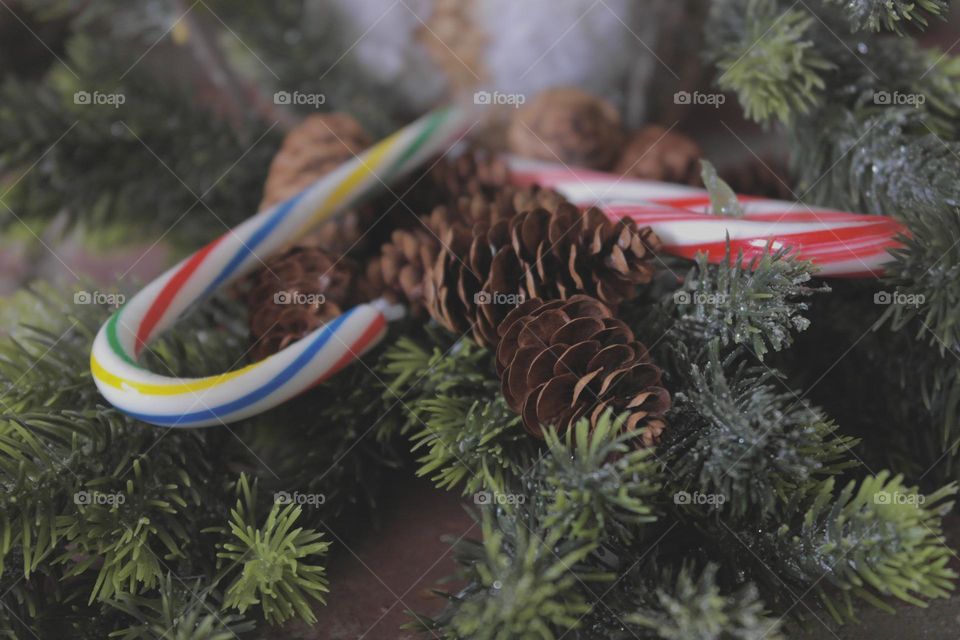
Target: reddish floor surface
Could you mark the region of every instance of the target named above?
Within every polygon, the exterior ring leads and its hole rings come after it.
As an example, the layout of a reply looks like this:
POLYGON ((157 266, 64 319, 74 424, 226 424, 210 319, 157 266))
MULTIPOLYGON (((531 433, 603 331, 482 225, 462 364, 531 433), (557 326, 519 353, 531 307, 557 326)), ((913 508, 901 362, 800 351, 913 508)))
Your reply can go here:
POLYGON ((455 570, 446 537, 479 537, 479 530, 455 493, 437 491, 428 483, 417 481, 401 486, 392 498, 383 502, 381 531, 370 531, 365 535, 352 535, 347 546, 337 539, 342 534, 335 530, 329 533, 337 548, 329 568, 331 588, 327 606, 317 611, 318 623, 311 631, 305 628, 289 630, 285 637, 333 640, 389 640, 426 639, 429 635, 399 628, 415 619, 407 612, 411 610, 428 615, 435 614, 443 605, 442 599, 428 591, 455 570))

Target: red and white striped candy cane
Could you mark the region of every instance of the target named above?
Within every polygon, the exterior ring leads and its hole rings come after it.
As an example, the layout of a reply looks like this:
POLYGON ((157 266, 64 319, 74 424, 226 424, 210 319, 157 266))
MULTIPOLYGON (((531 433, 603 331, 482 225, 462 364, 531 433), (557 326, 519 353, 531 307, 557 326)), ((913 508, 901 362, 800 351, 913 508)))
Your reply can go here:
POLYGON ((523 184, 534 183, 555 189, 579 206, 597 206, 614 218, 629 217, 640 225, 652 227, 660 238, 667 253, 691 259, 699 252, 707 253, 710 263, 723 261, 728 237, 734 255, 741 251, 748 258, 763 254, 769 245, 773 251, 787 246, 797 258, 814 261, 820 268, 819 275, 838 277, 876 276, 883 273, 883 265, 891 260, 889 250, 903 246, 897 238, 908 233, 903 225, 889 217, 845 212, 777 200, 738 195, 746 213, 740 218, 717 216, 709 212, 710 200, 707 190, 680 185, 622 177, 616 175, 512 157, 509 161, 515 182, 523 184))

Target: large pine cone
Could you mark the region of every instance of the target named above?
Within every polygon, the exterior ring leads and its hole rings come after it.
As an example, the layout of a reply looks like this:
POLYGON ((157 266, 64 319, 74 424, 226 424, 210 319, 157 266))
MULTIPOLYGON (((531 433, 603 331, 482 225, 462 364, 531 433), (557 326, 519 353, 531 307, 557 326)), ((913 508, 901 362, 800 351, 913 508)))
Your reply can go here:
POLYGON ((349 308, 370 298, 367 288, 359 277, 358 267, 347 258, 339 258, 315 247, 297 246, 269 259, 264 267, 251 276, 251 286, 246 296, 251 336, 255 340, 251 355, 258 360, 273 354, 306 335, 349 308))
POLYGON ((508 143, 511 152, 523 156, 553 162, 559 162, 601 170, 609 170, 617 160, 624 137, 617 109, 610 103, 576 88, 560 87, 541 92, 528 104, 516 112, 508 131, 508 143))
POLYGON ((535 298, 564 299, 579 293, 588 293, 613 306, 635 295, 637 285, 648 283, 653 275, 652 258, 660 243, 649 227, 640 229, 628 218, 614 223, 595 207, 583 212, 564 201, 554 211, 535 207, 489 223, 477 220, 471 227, 452 226, 445 229, 438 258, 427 276, 427 307, 432 317, 453 332, 460 334, 470 331, 479 344, 491 346, 498 342, 497 327, 518 303, 535 298))
POLYGON ((612 409, 615 414, 628 414, 624 427, 629 430, 646 427, 641 441, 648 446, 655 444, 665 426, 664 416, 671 406, 670 394, 661 385, 661 370, 651 362, 647 348, 637 340, 627 324, 614 317, 609 307, 589 296, 577 295, 565 301, 529 300, 510 312, 499 327, 500 342, 497 348, 496 359, 502 382, 502 392, 509 406, 521 415, 525 426, 533 435, 542 436, 543 427, 553 427, 563 431, 569 428, 580 418, 587 418, 594 426, 605 410, 612 409))

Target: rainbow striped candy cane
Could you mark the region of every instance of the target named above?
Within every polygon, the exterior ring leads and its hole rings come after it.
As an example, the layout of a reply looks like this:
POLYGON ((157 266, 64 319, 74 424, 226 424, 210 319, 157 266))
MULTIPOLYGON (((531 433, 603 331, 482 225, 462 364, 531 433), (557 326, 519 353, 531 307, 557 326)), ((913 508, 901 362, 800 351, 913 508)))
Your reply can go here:
POLYGON ((723 217, 707 213, 711 202, 706 190, 686 186, 636 179, 512 157, 509 162, 513 179, 520 184, 534 183, 553 188, 579 206, 600 206, 611 218, 629 217, 642 226, 651 226, 662 242, 664 251, 688 259, 703 251, 714 264, 723 260, 728 239, 734 256, 741 250, 747 259, 763 254, 769 246, 774 250, 787 246, 797 258, 814 261, 820 268, 819 276, 848 277, 879 275, 891 259, 890 250, 903 246, 897 238, 908 233, 906 227, 890 217, 851 213, 807 206, 803 204, 738 195, 745 212, 741 218, 723 217))
POLYGON ((148 423, 169 427, 197 427, 230 422, 254 415, 279 404, 326 379, 377 343, 386 332, 386 305, 378 302, 357 306, 279 352, 263 360, 231 372, 200 378, 180 378, 155 374, 136 363, 144 347, 192 305, 261 264, 260 256, 269 256, 314 225, 341 210, 386 181, 402 175, 444 149, 463 131, 468 112, 452 108, 434 112, 403 128, 286 201, 262 211, 204 247, 153 281, 113 314, 100 329, 93 344, 90 363, 95 382, 105 398, 123 412, 148 423))

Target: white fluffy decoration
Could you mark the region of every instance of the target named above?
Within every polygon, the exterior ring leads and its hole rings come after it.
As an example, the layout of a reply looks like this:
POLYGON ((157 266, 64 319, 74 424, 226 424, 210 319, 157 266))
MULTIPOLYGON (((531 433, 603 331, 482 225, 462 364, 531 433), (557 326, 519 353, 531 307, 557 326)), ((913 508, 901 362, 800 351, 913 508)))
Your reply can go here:
MULTIPOLYGON (((610 99, 621 108, 628 123, 642 121, 645 90, 655 66, 660 64, 651 52, 657 48, 657 16, 664 0, 462 0, 469 8, 482 32, 489 38, 485 65, 492 81, 484 88, 531 96, 542 88, 559 85, 575 85, 610 99)), ((434 0, 329 0, 343 17, 346 43, 354 45, 347 56, 373 77, 388 83, 396 93, 391 99, 399 99, 415 110, 424 110, 444 99, 445 81, 414 36, 431 14, 434 0)))

